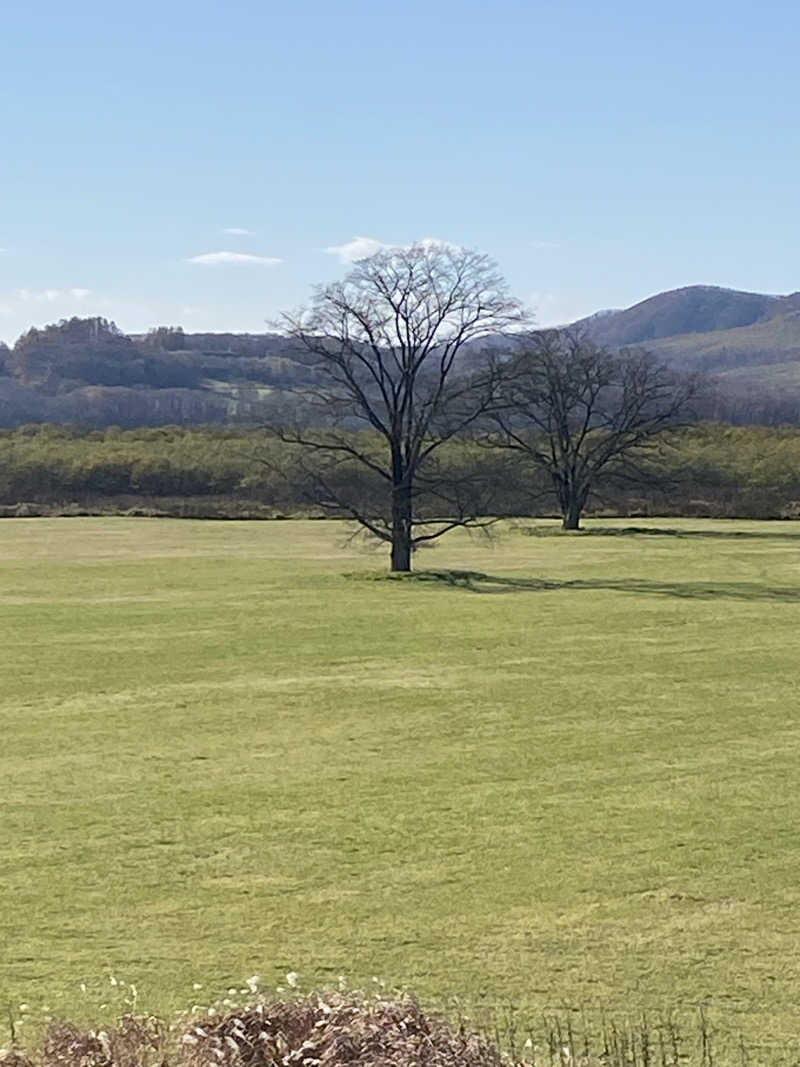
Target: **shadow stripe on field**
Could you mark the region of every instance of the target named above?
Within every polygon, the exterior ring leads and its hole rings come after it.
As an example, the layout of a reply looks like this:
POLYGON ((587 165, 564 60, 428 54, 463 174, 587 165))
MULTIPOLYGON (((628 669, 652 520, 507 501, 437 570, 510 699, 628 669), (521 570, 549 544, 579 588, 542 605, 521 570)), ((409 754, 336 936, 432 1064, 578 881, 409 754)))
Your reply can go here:
POLYGON ((481 572, 461 570, 426 570, 408 574, 383 576, 388 580, 414 581, 438 583, 481 594, 563 591, 609 591, 702 600, 730 599, 752 601, 777 601, 800 603, 800 587, 773 587, 749 582, 727 583, 691 582, 687 583, 659 582, 647 579, 628 578, 624 579, 565 579, 531 578, 492 575, 481 572))

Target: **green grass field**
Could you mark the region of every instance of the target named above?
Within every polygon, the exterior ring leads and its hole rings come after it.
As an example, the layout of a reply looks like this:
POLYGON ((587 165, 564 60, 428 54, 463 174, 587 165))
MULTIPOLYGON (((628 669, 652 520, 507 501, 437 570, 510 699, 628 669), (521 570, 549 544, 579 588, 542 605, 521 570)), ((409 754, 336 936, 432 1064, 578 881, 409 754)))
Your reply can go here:
POLYGON ((0 522, 3 676, 0 697, 0 1001, 80 1015, 88 1009, 78 984, 107 985, 110 972, 137 984, 143 1006, 165 1012, 261 973, 269 986, 294 968, 307 988, 346 975, 354 985, 379 977, 437 999, 450 994, 539 1008, 582 1005, 615 1011, 707 1002, 720 1024, 765 1042, 796 1034, 800 976, 800 527, 787 523, 649 521, 687 534, 603 536, 626 523, 588 523, 597 536, 537 536, 506 526, 493 542, 454 534, 417 559, 417 567, 480 571, 498 580, 379 581, 386 559, 346 541, 344 526, 330 522, 214 523, 126 519, 44 519, 0 522))

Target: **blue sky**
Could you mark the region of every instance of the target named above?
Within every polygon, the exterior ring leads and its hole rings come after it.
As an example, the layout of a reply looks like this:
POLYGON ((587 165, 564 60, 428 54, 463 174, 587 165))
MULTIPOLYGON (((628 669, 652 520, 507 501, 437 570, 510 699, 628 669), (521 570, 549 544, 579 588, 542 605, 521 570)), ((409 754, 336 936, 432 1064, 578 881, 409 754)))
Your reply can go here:
POLYGON ((178 322, 188 329, 262 330, 266 320, 306 299, 311 285, 342 274, 357 237, 391 244, 432 236, 478 248, 495 256, 516 294, 533 307, 541 324, 565 321, 601 308, 625 306, 662 289, 700 282, 781 293, 800 289, 800 65, 800 4, 675 0, 670 3, 477 0, 285 0, 142 0, 126 5, 90 0, 3 0, 0 63, 0 339, 13 340, 24 328, 71 314, 104 314, 129 332, 178 322))

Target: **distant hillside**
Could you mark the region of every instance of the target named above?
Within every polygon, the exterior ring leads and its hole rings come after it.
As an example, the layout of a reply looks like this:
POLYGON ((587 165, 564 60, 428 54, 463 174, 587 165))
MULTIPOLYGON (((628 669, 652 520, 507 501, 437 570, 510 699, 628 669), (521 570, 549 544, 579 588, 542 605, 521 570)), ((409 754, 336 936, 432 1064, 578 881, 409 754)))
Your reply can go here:
POLYGON ((798 362, 800 372, 800 310, 778 315, 772 315, 746 326, 702 332, 687 333, 664 337, 648 343, 647 347, 668 361, 685 367, 723 375, 743 367, 763 371, 766 379, 772 376, 767 369, 777 364, 798 362))
POLYGON ((685 355, 689 363, 695 353, 711 353, 729 345, 756 358, 763 354, 771 358, 794 348, 799 336, 800 292, 785 296, 759 294, 708 286, 692 286, 658 294, 626 309, 600 312, 573 323, 599 344, 615 348, 626 346, 644 346, 652 350, 663 350, 665 356, 685 355))
POLYGON ((598 343, 613 347, 647 344, 655 340, 676 335, 702 333, 748 326, 778 311, 783 301, 794 299, 706 286, 692 286, 658 294, 624 310, 606 312, 591 316, 575 324, 586 328, 598 343))
MULTIPOLYGON (((275 334, 186 334, 179 328, 160 328, 143 335, 127 336, 105 319, 71 319, 23 334, 11 349, 0 343, 0 428, 36 422, 70 422, 98 426, 252 424, 267 421, 277 408, 296 403, 296 394, 312 384, 314 372, 297 352, 290 351, 284 338, 275 334)), ((716 387, 701 415, 729 421, 800 424, 800 293, 777 297, 703 285, 661 293, 626 309, 600 312, 576 323, 597 343, 610 347, 643 346, 678 369, 704 372, 715 380, 716 387)), ((464 349, 462 366, 467 369, 486 341, 464 349)), ((501 350, 504 340, 499 335, 488 342, 501 350)))
POLYGON ((95 425, 138 426, 142 425, 253 422, 264 418, 277 394, 308 381, 308 368, 285 352, 286 342, 276 335, 185 334, 179 329, 162 328, 141 336, 127 336, 105 319, 73 319, 43 328, 30 330, 10 349, 0 346, 0 426, 14 426, 26 422, 77 422, 95 425))
POLYGON ((661 293, 624 310, 593 315, 574 323, 599 344, 615 348, 641 345, 674 366, 711 375, 719 386, 719 415, 739 421, 800 422, 800 291, 783 297, 705 286, 693 286, 661 293))

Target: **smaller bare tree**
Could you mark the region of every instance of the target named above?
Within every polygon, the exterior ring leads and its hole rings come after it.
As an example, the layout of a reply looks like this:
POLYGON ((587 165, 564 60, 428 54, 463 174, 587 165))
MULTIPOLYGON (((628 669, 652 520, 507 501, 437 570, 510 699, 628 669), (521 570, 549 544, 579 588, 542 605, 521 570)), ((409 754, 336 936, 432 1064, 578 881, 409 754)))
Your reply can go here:
POLYGON ((501 333, 524 321, 519 303, 511 297, 493 261, 479 252, 428 241, 408 247, 388 248, 358 262, 343 281, 316 288, 310 307, 284 318, 284 328, 298 355, 316 369, 317 389, 305 390, 303 419, 276 429, 281 439, 297 446, 309 459, 303 474, 317 504, 349 517, 390 546, 392 571, 409 571, 413 549, 457 527, 481 522, 481 501, 474 488, 443 475, 436 452, 446 443, 474 426, 496 400, 497 377, 493 360, 474 360, 478 339, 501 333), (418 507, 421 497, 429 503, 423 516, 418 507), (357 476, 341 477, 343 468, 357 476))
POLYGON ((566 329, 532 333, 520 352, 504 365, 500 404, 489 416, 492 429, 483 440, 489 446, 519 452, 547 474, 561 512, 563 529, 579 530, 581 515, 601 475, 640 482, 648 477, 640 464, 664 432, 685 422, 699 383, 696 378, 678 376, 643 350, 624 350, 616 354, 597 346, 579 332, 566 329))

